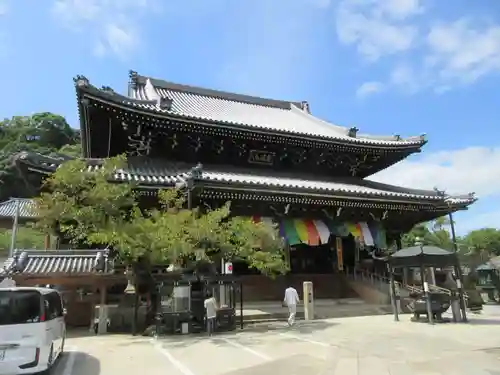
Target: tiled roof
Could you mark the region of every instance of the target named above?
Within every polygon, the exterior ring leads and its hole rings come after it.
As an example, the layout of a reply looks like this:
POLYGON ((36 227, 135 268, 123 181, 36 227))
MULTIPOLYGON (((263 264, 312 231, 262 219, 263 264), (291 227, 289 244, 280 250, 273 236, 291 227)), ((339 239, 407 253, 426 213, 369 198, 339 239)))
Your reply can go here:
POLYGON ((104 256, 106 265, 104 271, 100 271, 100 273, 106 273, 111 272, 112 268, 108 259, 106 251, 102 250, 16 250, 14 257, 6 260, 4 264, 4 272, 26 275, 41 275, 62 274, 81 275, 98 273, 96 266, 98 262, 97 257, 99 252, 104 256), (16 259, 20 259, 22 253, 26 253, 26 260, 24 264, 20 269, 16 267, 16 259))
MULTIPOLYGON (((411 146, 420 147, 426 142, 424 135, 403 139, 398 136, 376 136, 358 133, 355 137, 349 135, 350 127, 339 126, 313 116, 304 106, 308 107, 308 104, 303 103, 267 99, 177 84, 141 76, 137 76, 137 84, 133 85, 129 91, 129 98, 116 94, 115 97, 120 97, 123 103, 139 109, 153 111, 158 113, 175 115, 195 120, 207 121, 222 124, 273 131, 284 134, 308 136, 314 138, 318 138, 343 141, 349 143, 384 146, 411 146), (170 104, 161 105, 166 102, 170 104)), ((102 93, 109 98, 114 97, 108 89, 102 93)))
POLYGON ((34 201, 30 199, 20 198, 12 198, 4 202, 0 203, 0 218, 10 218, 14 219, 17 210, 17 206, 19 203, 19 219, 31 219, 36 218, 36 214, 33 210, 34 205, 34 201))
MULTIPOLYGON (((324 179, 320 180, 313 176, 303 176, 299 178, 294 175, 274 171, 270 172, 262 170, 227 168, 216 166, 203 165, 201 179, 205 183, 239 185, 254 187, 273 188, 281 192, 292 191, 308 191, 329 194, 335 193, 349 195, 357 195, 366 197, 387 198, 404 198, 425 200, 438 202, 443 200, 443 196, 432 190, 426 190, 408 189, 367 180, 354 178, 341 180, 337 179, 324 179)), ((171 162, 159 159, 154 159, 142 157, 130 157, 126 169, 117 171, 114 175, 114 179, 118 181, 131 181, 143 186, 173 186, 177 183, 184 181, 193 166, 189 164, 171 162)), ((450 198, 450 204, 471 204, 475 199, 471 194, 455 198, 450 198)), ((58 161, 49 162, 49 158, 40 156, 41 163, 55 170, 58 161)), ((37 154, 25 154, 24 160, 35 166, 37 154)), ((94 159, 89 167, 91 169, 99 168, 99 163, 94 159)))

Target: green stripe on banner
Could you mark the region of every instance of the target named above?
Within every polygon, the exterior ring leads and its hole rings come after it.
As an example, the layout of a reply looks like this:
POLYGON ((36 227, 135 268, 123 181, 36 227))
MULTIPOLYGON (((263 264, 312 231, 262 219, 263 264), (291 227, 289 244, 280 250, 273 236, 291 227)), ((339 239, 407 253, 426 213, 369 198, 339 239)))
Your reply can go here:
POLYGON ((295 226, 294 221, 289 219, 285 219, 283 222, 284 230, 285 234, 285 238, 289 244, 290 245, 294 245, 301 244, 301 241, 296 230, 295 226))
POLYGON ((340 222, 336 222, 333 220, 329 220, 325 221, 326 224, 330 230, 332 235, 335 236, 342 237, 346 237, 350 234, 345 224, 340 222))

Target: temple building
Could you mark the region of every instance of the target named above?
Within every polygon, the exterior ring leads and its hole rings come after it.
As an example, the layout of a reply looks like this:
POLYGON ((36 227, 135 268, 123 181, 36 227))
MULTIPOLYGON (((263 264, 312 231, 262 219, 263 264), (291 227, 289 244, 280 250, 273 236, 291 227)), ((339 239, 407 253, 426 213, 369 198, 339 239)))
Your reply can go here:
MULTIPOLYGON (((431 220, 451 212, 465 209, 476 200, 472 194, 457 197, 447 196, 443 192, 403 188, 371 181, 366 178, 420 151, 426 142, 424 135, 406 138, 397 135, 387 136, 368 135, 355 127, 339 126, 314 116, 308 102, 268 99, 178 84, 141 75, 131 70, 127 95, 119 94, 109 87, 95 87, 84 75, 74 78, 80 120, 83 155, 92 167, 98 167, 101 159, 122 154, 128 154, 128 168, 116 171, 114 178, 117 182, 135 182, 142 193, 143 204, 155 205, 155 194, 160 189, 183 186, 190 190, 188 203, 193 206, 216 207, 230 200, 232 215, 252 216, 256 220, 268 220, 279 224, 280 233, 286 240, 292 276, 299 282, 306 279, 316 281, 316 297, 336 297, 343 293, 339 277, 346 268, 353 267, 376 250, 385 250, 392 244, 400 244, 400 236, 418 223, 431 220), (330 285, 321 290, 320 284, 330 285)), ((267 281, 243 264, 234 263, 234 272, 246 278, 248 287, 247 298, 270 299, 282 294, 283 282, 267 281)), ((24 153, 18 160, 23 170, 43 175, 53 172, 63 160, 37 154, 24 153)))

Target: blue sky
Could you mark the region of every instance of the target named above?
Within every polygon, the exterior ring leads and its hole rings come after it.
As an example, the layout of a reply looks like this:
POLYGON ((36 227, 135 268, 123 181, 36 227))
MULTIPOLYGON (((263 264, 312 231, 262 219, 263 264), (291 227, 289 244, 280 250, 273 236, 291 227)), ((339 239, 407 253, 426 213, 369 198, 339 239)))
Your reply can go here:
POLYGON ((415 135, 427 133, 429 141, 422 153, 383 172, 373 178, 390 183, 423 188, 438 187, 452 193, 476 192, 480 199, 468 212, 457 214, 457 228, 460 233, 485 226, 500 226, 500 144, 499 110, 500 94, 500 2, 492 0, 133 0, 0 0, 0 67, 2 72, 2 89, 0 93, 0 116, 26 115, 39 111, 50 111, 64 115, 72 125, 77 126, 77 112, 72 78, 77 74, 85 74, 96 86, 107 85, 125 93, 129 70, 177 82, 280 99, 308 101, 314 114, 336 124, 357 127, 364 133, 415 135))

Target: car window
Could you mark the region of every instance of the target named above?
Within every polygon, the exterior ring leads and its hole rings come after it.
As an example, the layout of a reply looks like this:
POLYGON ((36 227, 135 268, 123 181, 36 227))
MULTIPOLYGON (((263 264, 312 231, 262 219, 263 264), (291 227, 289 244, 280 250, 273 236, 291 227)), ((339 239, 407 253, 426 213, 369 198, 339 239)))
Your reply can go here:
POLYGON ((0 326, 4 325, 8 325, 32 323, 36 323, 40 322, 41 316, 41 294, 36 291, 22 291, 18 290, 10 291, 12 290, 5 291, 0 291, 0 326))
POLYGON ((60 296, 57 292, 52 292, 44 295, 44 300, 46 319, 49 320, 55 319, 63 316, 63 309, 60 296))

